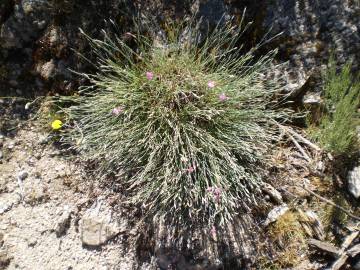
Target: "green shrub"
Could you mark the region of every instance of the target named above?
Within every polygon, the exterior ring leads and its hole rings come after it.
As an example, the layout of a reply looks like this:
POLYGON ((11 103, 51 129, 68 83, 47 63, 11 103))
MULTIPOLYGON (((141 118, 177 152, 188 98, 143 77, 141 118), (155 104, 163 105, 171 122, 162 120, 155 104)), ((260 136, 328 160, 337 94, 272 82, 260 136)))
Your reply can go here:
POLYGON ((351 63, 348 63, 343 66, 340 72, 336 72, 336 63, 332 57, 329 62, 329 66, 324 76, 324 108, 318 129, 313 132, 313 135, 325 149, 334 153, 335 154, 347 154, 352 152, 355 148, 357 137, 356 128, 359 123, 359 119, 357 115, 357 110, 360 100, 360 81, 356 78, 355 80, 351 74, 351 63))
POLYGON ((196 26, 183 28, 183 35, 180 28, 173 32, 166 45, 160 45, 139 34, 133 37, 136 41, 138 49, 132 49, 117 38, 111 38, 104 32, 104 40, 97 40, 87 37, 99 60, 95 64, 100 71, 94 75, 84 74, 92 83, 92 87, 82 87, 79 96, 61 97, 60 100, 69 102, 69 107, 62 109, 67 118, 62 140, 73 145, 85 158, 96 162, 99 175, 115 174, 127 190, 129 201, 143 206, 147 214, 153 217, 164 217, 172 223, 181 224, 207 223, 211 225, 228 221, 239 211, 251 208, 259 199, 258 187, 261 183, 261 172, 266 164, 269 148, 277 138, 277 121, 288 120, 288 111, 276 109, 277 102, 274 98, 282 90, 277 80, 264 77, 269 70, 275 51, 256 59, 253 54, 254 50, 245 54, 240 54, 240 48, 235 47, 242 30, 226 27, 218 27, 203 40, 196 26))

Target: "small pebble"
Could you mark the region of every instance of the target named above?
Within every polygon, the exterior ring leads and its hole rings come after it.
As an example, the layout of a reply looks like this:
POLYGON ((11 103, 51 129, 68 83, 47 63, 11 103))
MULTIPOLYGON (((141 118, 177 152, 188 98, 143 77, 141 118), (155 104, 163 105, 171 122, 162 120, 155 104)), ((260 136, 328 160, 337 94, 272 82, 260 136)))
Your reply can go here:
POLYGON ((39 144, 42 145, 47 144, 50 140, 50 138, 48 137, 44 137, 39 140, 39 144))
POLYGON ((54 152, 50 152, 49 155, 51 157, 60 156, 61 155, 59 151, 52 151, 54 152))
POLYGON ((8 146, 9 151, 10 150, 14 148, 15 144, 14 142, 10 142, 8 146))
POLYGON ((35 158, 31 157, 27 162, 28 165, 33 166, 34 166, 35 162, 35 158))
POLYGON ((14 87, 18 86, 18 82, 15 80, 10 80, 9 83, 12 87, 14 87))
POLYGON ((22 172, 19 172, 18 177, 20 180, 23 180, 27 178, 28 176, 28 172, 24 171, 20 171, 22 172))

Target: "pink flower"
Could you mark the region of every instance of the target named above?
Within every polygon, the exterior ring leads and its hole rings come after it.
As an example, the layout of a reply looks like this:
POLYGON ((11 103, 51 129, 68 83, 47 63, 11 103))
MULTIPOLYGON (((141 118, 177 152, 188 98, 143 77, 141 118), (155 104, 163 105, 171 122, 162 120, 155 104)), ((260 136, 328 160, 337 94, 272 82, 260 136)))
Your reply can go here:
POLYGON ((219 202, 221 197, 222 190, 219 188, 215 188, 213 191, 214 199, 215 197, 216 202, 219 202))
POLYGON ((207 192, 212 194, 213 195, 216 202, 219 202, 221 198, 222 190, 221 188, 213 187, 209 187, 208 189, 207 187, 207 192))
POLYGON ((215 226, 212 226, 212 227, 210 231, 213 238, 217 237, 216 236, 217 231, 216 230, 215 226))
POLYGON ((224 93, 221 93, 219 96, 219 100, 221 101, 225 101, 229 99, 224 93))
POLYGON ((208 85, 209 88, 214 88, 215 86, 215 82, 213 81, 209 81, 207 85, 208 85))
POLYGON ((152 72, 146 72, 146 77, 148 80, 152 80, 154 75, 153 74, 152 72))
POLYGON ((191 173, 195 171, 196 167, 194 164, 193 166, 190 166, 185 170, 189 173, 191 173))
POLYGON ((114 108, 111 113, 113 114, 111 115, 117 116, 123 113, 124 111, 123 107, 119 106, 119 107, 114 108))

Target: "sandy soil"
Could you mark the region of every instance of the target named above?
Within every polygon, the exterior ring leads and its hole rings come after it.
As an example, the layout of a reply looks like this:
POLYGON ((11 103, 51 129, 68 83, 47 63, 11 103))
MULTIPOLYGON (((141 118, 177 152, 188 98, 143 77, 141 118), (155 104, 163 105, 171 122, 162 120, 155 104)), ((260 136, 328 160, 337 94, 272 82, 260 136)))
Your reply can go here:
MULTIPOLYGON (((0 140, 2 145, 2 157, 0 167, 0 268, 15 269, 138 269, 134 253, 123 241, 124 234, 116 232, 106 244, 89 247, 82 243, 81 219, 84 214, 94 203, 94 191, 89 182, 93 179, 87 179, 80 167, 64 158, 60 151, 47 142, 45 133, 34 127, 25 125, 13 139, 2 136, 0 140)), ((109 194, 99 194, 95 201, 102 200, 106 201, 109 194)), ((150 269, 144 265, 141 269, 150 269)))

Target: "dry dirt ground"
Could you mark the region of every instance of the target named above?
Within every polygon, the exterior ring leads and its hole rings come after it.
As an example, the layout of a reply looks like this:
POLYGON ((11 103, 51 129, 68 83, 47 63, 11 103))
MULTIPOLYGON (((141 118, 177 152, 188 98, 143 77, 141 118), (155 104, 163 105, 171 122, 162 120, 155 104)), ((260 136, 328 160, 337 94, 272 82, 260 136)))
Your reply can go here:
POLYGON ((102 194, 96 197, 96 188, 88 183, 94 179, 89 179, 76 164, 65 159, 59 150, 47 142, 47 134, 39 129, 28 124, 24 124, 14 138, 5 137, 0 135, 0 192, 0 269, 87 269, 153 269, 148 265, 143 265, 139 267, 135 259, 135 252, 124 243, 122 232, 126 230, 126 221, 120 225, 114 222, 114 214, 108 204, 112 194, 102 194), (106 208, 106 216, 98 216, 99 207, 106 208), (85 216, 89 218, 84 222, 85 216), (106 244, 101 244, 107 240, 106 244))

